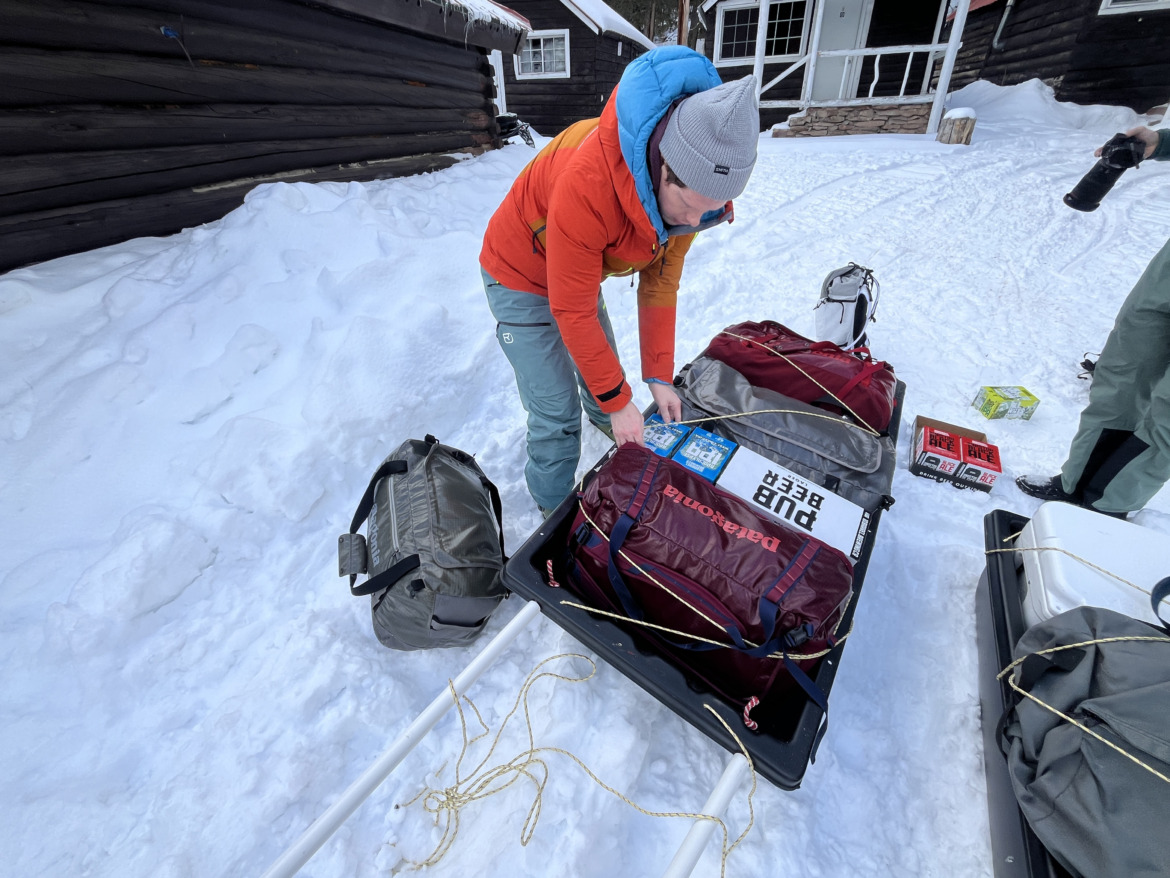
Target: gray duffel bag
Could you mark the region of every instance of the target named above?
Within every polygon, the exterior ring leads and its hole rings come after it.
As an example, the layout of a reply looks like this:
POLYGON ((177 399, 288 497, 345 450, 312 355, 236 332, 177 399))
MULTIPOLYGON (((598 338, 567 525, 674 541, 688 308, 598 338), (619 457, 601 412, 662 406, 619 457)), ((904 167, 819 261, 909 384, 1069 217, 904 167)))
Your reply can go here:
POLYGON ((727 416, 704 423, 703 427, 771 459, 871 512, 887 508, 894 502, 890 494, 896 463, 893 439, 888 435, 878 436, 852 423, 768 389, 753 386, 742 374, 721 361, 701 356, 683 368, 675 384, 683 404, 682 419, 694 421, 713 416, 727 416))
POLYGON ((1085 878, 1136 878, 1166 875, 1170 864, 1170 838, 1165 825, 1170 803, 1170 639, 1163 630, 1105 608, 1079 607, 1044 621, 1024 632, 1013 653, 1019 664, 1011 671, 1015 685, 1033 697, 1016 696, 1001 722, 1000 740, 1020 809, 1043 846, 1073 875, 1085 878))
POLYGON ((505 561, 499 493, 470 454, 439 443, 432 435, 422 440, 407 440, 378 467, 359 505, 348 532, 339 538, 339 575, 350 577, 350 590, 356 596, 371 595, 373 626, 380 643, 402 651, 468 644, 479 634, 498 603, 507 593, 500 578, 505 561), (355 585, 358 573, 370 574, 362 585, 355 585), (368 520, 365 539, 357 530, 368 520))

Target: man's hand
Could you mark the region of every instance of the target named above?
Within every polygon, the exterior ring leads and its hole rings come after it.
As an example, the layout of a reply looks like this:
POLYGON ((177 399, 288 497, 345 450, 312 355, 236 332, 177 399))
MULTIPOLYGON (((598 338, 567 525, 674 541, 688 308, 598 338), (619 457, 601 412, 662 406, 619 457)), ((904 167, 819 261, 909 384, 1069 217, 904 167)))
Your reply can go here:
POLYGON ((680 399, 672 386, 650 382, 649 387, 652 396, 658 408, 659 413, 665 423, 671 423, 681 419, 682 412, 680 399))
MULTIPOLYGON (((1142 158, 1149 158, 1157 147, 1159 142, 1159 137, 1156 131, 1144 126, 1140 126, 1131 129, 1125 132, 1127 136, 1135 137, 1145 144, 1145 150, 1142 158)), ((1099 157, 1103 154, 1103 147, 1099 147, 1094 153, 1094 156, 1099 157)))
POLYGON ((619 446, 629 442, 644 446, 643 431, 643 418, 641 413, 632 401, 619 411, 609 414, 615 443, 619 446))

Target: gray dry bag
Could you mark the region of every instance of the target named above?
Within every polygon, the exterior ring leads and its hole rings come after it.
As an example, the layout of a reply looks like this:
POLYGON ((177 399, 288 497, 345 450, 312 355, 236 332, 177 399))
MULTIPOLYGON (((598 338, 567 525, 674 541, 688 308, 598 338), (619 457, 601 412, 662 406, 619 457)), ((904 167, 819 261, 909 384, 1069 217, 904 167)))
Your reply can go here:
POLYGON ((1016 686, 1032 695, 1009 706, 1000 729, 1000 739, 1020 809, 1051 855, 1073 875, 1085 878, 1135 878, 1165 875, 1170 862, 1170 836, 1164 826, 1170 803, 1170 638, 1165 631, 1108 609, 1080 606, 1028 628, 1014 650, 1019 664, 1012 672, 1016 686))
POLYGON ((349 577, 354 596, 371 595, 374 632, 386 647, 407 650, 465 645, 478 635, 506 591, 500 579, 505 560, 499 494, 471 455, 440 443, 428 434, 424 440, 407 440, 381 464, 371 480, 355 514, 348 533, 339 538, 339 575, 349 577), (370 574, 365 583, 355 585, 359 573, 370 574), (368 520, 366 539, 357 530, 368 520))

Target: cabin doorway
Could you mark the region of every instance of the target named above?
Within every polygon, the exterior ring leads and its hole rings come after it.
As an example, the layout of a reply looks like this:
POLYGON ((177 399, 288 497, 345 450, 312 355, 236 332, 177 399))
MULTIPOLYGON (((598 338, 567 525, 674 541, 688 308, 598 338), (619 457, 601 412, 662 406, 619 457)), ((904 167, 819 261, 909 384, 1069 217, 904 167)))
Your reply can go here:
MULTIPOLYGON (((860 48, 865 47, 874 0, 825 0, 819 45, 819 51, 860 48)), ((861 58, 830 57, 817 59, 811 91, 811 99, 815 101, 829 101, 855 97, 861 70, 861 58)))

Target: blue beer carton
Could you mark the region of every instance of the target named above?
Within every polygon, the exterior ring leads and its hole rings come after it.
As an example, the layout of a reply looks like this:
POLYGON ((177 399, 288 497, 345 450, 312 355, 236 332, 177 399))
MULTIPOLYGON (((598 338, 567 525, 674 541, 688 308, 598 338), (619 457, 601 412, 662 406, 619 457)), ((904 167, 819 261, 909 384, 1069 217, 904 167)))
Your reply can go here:
POLYGON ((692 429, 671 456, 672 459, 705 478, 712 481, 718 476, 737 447, 736 443, 697 427, 692 429))

